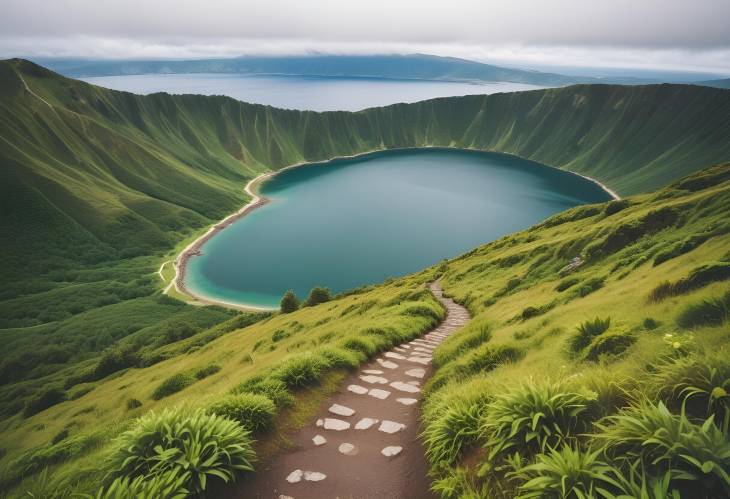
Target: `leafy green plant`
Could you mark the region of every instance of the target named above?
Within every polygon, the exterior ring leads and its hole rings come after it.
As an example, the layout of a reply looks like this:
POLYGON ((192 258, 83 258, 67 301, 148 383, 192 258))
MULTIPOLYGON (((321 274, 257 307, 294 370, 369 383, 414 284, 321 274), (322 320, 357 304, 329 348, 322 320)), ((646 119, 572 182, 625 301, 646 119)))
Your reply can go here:
POLYGON ((267 430, 272 426, 276 412, 276 405, 264 395, 244 392, 242 393, 229 395, 211 405, 208 409, 209 413, 219 415, 238 422, 247 430, 254 434, 262 433, 267 430))
POLYGON ((303 306, 307 307, 316 306, 316 305, 330 301, 332 298, 332 293, 328 288, 324 287, 316 287, 312 288, 308 297, 304 303, 303 306))
POLYGON ((569 341, 569 347, 572 352, 577 353, 581 351, 589 345, 593 339, 595 337, 607 331, 610 326, 611 320, 609 316, 604 319, 596 317, 595 319, 583 322, 576 328, 577 332, 569 341))
POLYGON ((119 477, 106 487, 102 487, 93 495, 80 495, 85 499, 183 499, 190 496, 190 491, 184 486, 190 479, 190 472, 182 472, 172 471, 150 476, 138 476, 134 478, 126 477, 119 477))
POLYGON ((196 381, 195 377, 187 373, 179 373, 174 375, 173 375, 163 381, 154 391, 152 395, 153 399, 158 400, 178 392, 186 388, 191 385, 196 381))
POLYGON ((569 390, 565 384, 547 382, 537 383, 529 381, 494 396, 483 416, 480 430, 486 441, 490 461, 494 462, 498 458, 514 452, 527 457, 546 451, 550 447, 554 448, 560 445, 573 443, 581 432, 586 430, 591 420, 589 411, 590 401, 586 395, 569 390))
POLYGON ((719 326, 730 320, 730 289, 726 293, 721 296, 701 301, 687 306, 681 311, 676 320, 677 324, 681 327, 686 328, 702 327, 719 326))
POLYGON ((594 440, 602 445, 603 451, 616 462, 629 466, 641 467, 654 476, 669 472, 672 478, 672 485, 682 490, 693 491, 693 497, 727 497, 730 493, 730 442, 727 437, 715 424, 711 416, 701 425, 693 423, 683 414, 673 415, 661 401, 657 405, 645 400, 610 416, 595 425, 599 432, 593 435, 594 440))
POLYGON ((210 364, 197 369, 193 372, 193 376, 198 380, 201 380, 218 372, 222 369, 218 364, 210 364))
POLYGON ((290 313, 295 311, 299 309, 300 305, 300 301, 297 297, 292 290, 288 290, 283 296, 280 303, 280 308, 282 313, 290 313))
POLYGON ((476 442, 480 435, 480 427, 481 415, 484 409, 482 405, 468 401, 459 400, 458 403, 443 407, 439 412, 438 416, 427 424, 422 435, 426 446, 426 455, 429 461, 433 465, 454 463, 459 456, 462 450, 476 442))
POLYGON ((612 490, 606 489, 600 491, 602 496, 606 499, 681 499, 680 491, 672 486, 671 473, 666 472, 657 476, 650 476, 637 464, 629 466, 628 473, 626 470, 614 468, 612 471, 615 485, 612 490))
POLYGON ((116 442, 117 448, 111 458, 110 469, 120 476, 132 479, 139 477, 151 477, 165 473, 172 473, 178 476, 189 473, 183 487, 194 493, 201 493, 206 489, 209 479, 214 478, 229 482, 235 480, 240 473, 253 470, 255 455, 249 433, 235 421, 199 410, 167 409, 160 413, 150 412, 137 420, 132 428, 121 435, 116 442))
POLYGON ((633 345, 637 340, 636 336, 630 333, 624 332, 607 332, 593 338, 585 350, 585 360, 596 361, 603 357, 620 355, 633 345))
POLYGON ((519 493, 518 498, 523 499, 543 498, 548 499, 583 499, 597 496, 600 490, 614 485, 615 481, 612 475, 613 468, 600 458, 600 450, 594 451, 583 451, 564 444, 560 449, 549 449, 547 453, 542 453, 537 455, 534 463, 523 466, 508 474, 510 478, 519 482, 519 493))

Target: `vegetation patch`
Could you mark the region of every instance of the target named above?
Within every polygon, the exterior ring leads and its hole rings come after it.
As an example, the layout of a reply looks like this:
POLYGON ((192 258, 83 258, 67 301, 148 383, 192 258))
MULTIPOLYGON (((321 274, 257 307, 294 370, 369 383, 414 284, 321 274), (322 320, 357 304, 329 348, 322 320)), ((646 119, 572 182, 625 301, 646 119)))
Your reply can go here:
POLYGON ((698 267, 692 270, 688 276, 675 282, 665 281, 660 284, 651 291, 648 298, 652 302, 660 302, 670 297, 688 293, 695 290, 713 283, 730 279, 730 263, 722 262, 718 262, 698 267))
POLYGON ((704 300, 687 306, 681 311, 676 320, 677 324, 681 327, 687 328, 691 328, 707 326, 718 326, 727 322, 730 318, 730 289, 722 295, 718 297, 704 300))
POLYGON ((197 380, 193 375, 186 373, 180 373, 173 375, 163 381, 154 391, 152 395, 152 399, 159 400, 178 392, 193 384, 197 380))
POLYGON ((276 414, 276 405, 266 396, 258 394, 242 392, 237 394, 228 395, 208 408, 209 412, 238 422, 247 430, 253 434, 259 434, 271 428, 276 414))
POLYGON ((606 357, 617 356, 623 353, 631 347, 637 340, 636 336, 630 333, 622 332, 608 332, 595 337, 591 341, 585 350, 585 359, 592 361, 597 361, 602 358, 606 357))

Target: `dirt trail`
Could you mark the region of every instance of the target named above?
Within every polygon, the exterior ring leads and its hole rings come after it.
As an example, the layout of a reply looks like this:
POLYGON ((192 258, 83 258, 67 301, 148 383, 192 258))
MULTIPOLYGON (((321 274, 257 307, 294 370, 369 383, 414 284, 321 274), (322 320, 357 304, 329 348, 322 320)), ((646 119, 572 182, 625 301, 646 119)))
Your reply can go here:
POLYGON ((447 317, 439 326, 422 337, 394 348, 361 367, 359 371, 345 379, 339 391, 322 404, 314 420, 291 438, 296 448, 277 458, 240 486, 237 497, 275 499, 384 498, 431 498, 424 450, 418 438, 421 389, 425 380, 432 374, 431 352, 447 336, 468 322, 470 318, 467 309, 444 297, 438 283, 432 283, 429 288, 447 309, 447 317))

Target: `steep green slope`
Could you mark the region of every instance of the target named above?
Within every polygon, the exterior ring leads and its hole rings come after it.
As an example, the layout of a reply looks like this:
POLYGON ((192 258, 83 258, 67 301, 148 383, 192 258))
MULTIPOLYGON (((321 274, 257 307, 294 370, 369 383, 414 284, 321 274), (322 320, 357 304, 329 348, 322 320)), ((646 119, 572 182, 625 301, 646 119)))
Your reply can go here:
MULTIPOLYGON (((281 446, 290 430, 304 423, 345 369, 429 327, 444 313, 423 286, 438 277, 446 291, 472 311, 473 321, 434 351, 435 376, 425 388, 424 430, 437 490, 442 497, 512 497, 527 480, 507 474, 535 458, 537 444, 524 443, 485 427, 485 414, 493 414, 498 396, 520 396, 533 379, 539 404, 546 389, 560 402, 570 396, 577 416, 568 418, 562 440, 546 440, 549 445, 566 442, 581 450, 590 440, 585 434, 600 430, 591 424, 644 396, 648 405, 664 400, 672 412, 666 425, 678 419, 682 401, 673 384, 689 382, 709 391, 690 403, 684 433, 693 436, 708 414, 707 393, 730 375, 727 295, 730 276, 730 163, 705 170, 655 193, 569 210, 529 229, 501 239, 419 273, 360 290, 326 303, 266 319, 246 327, 228 324, 159 348, 154 354, 166 360, 134 368, 73 388, 74 396, 28 417, 16 416, 3 423, 0 447, 7 450, 1 484, 14 486, 23 474, 27 479, 12 490, 18 494, 30 489, 37 495, 96 489, 109 469, 99 465, 118 448, 110 438, 129 426, 132 418, 167 407, 208 409, 231 393, 254 392, 276 401, 276 414, 272 429, 257 434, 256 450, 264 461, 281 446), (580 325, 610 316, 609 327, 584 343, 575 341, 580 325), (575 256, 584 261, 571 272, 560 270, 575 256), (51 479, 38 480, 37 471, 51 465, 51 479), (720 303, 715 310, 694 311, 704 303, 720 303), (496 444, 514 445, 491 457, 496 444), (719 373, 709 381, 701 379, 712 367, 719 373), (155 396, 164 384, 170 393, 161 399, 155 396), (515 450, 522 452, 515 460, 505 458, 515 450), (211 373, 197 380, 198 372, 211 373)), ((687 481, 670 476, 673 487, 692 487, 696 497, 713 497, 703 491, 723 490, 716 480, 687 481)), ((529 421, 537 432, 555 431, 552 422, 530 414, 529 421)), ((647 461, 639 472, 646 480, 663 471, 647 461)), ((729 408, 726 397, 708 409, 721 416, 729 408)), ((703 452, 705 461, 721 458, 712 451, 690 448, 686 453, 703 452)), ((617 462, 614 470, 632 478, 617 462)), ((528 400, 519 408, 534 409, 528 400)))

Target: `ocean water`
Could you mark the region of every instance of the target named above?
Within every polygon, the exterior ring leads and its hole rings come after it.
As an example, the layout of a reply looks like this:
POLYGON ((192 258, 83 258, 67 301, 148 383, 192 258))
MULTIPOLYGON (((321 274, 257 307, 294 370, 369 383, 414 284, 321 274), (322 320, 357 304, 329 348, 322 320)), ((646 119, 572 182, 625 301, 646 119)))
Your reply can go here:
POLYGON ((194 293, 218 300, 262 307, 276 307, 283 293, 292 288, 303 299, 313 286, 326 286, 337 292, 417 271, 502 236, 528 227, 555 213, 580 204, 606 201, 611 198, 596 184, 576 175, 517 158, 498 154, 446 149, 420 149, 376 153, 353 159, 335 161, 286 170, 262 185, 260 192, 272 201, 233 224, 212 238, 203 248, 203 255, 190 259, 186 283, 194 293))
POLYGON ((355 111, 370 107, 382 106, 402 102, 414 102, 430 98, 527 90, 543 88, 534 85, 502 82, 488 83, 471 83, 418 80, 396 80, 376 78, 349 78, 302 76, 278 76, 227 74, 148 74, 138 75, 91 77, 80 79, 99 86, 141 94, 160 92, 180 94, 226 95, 242 101, 269 105, 280 108, 321 111, 343 110, 355 111))

